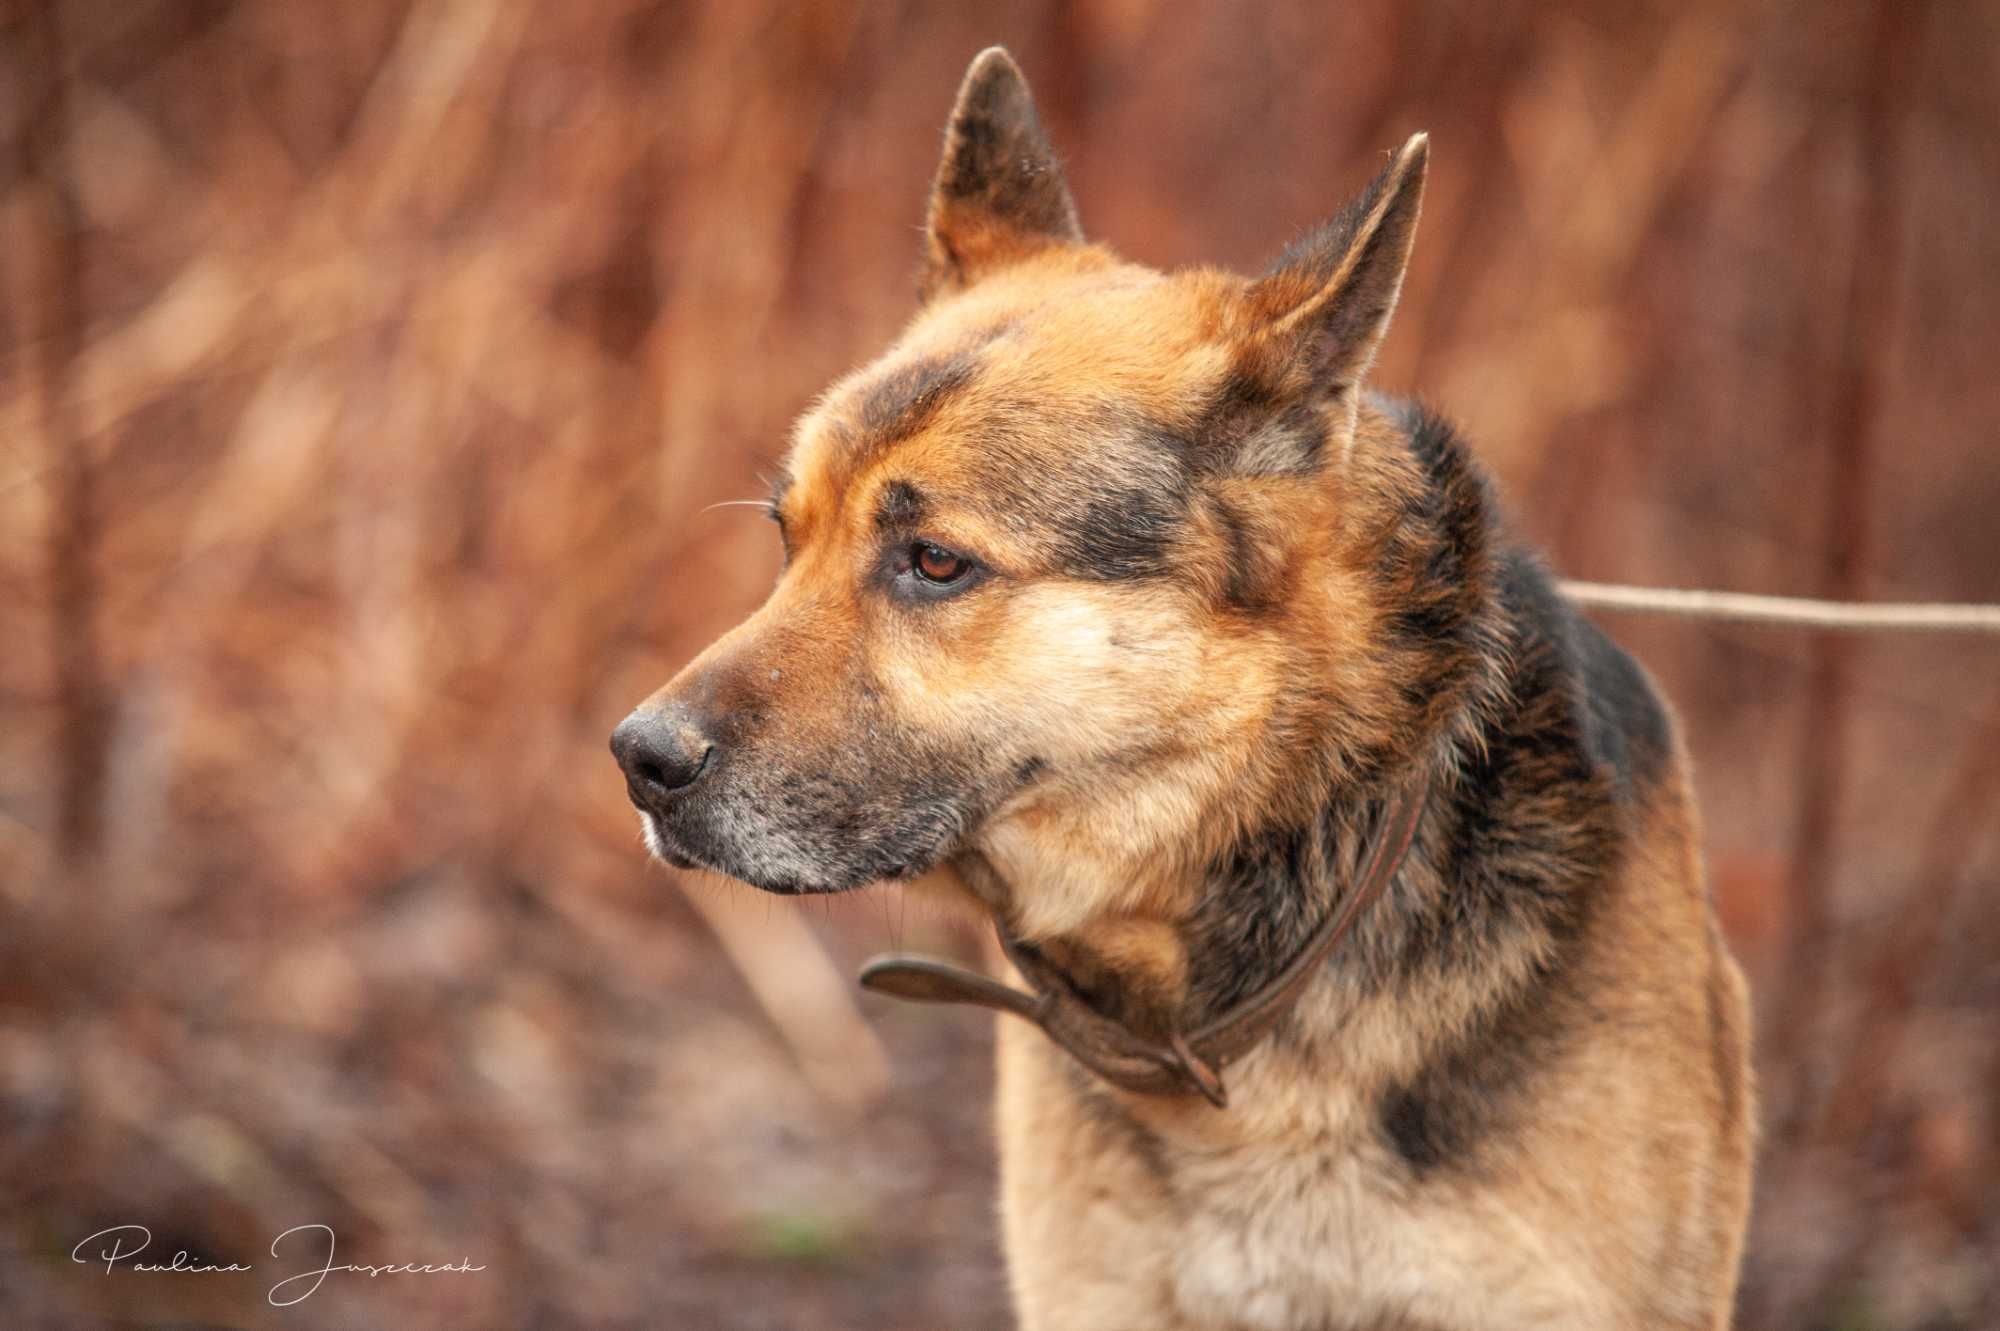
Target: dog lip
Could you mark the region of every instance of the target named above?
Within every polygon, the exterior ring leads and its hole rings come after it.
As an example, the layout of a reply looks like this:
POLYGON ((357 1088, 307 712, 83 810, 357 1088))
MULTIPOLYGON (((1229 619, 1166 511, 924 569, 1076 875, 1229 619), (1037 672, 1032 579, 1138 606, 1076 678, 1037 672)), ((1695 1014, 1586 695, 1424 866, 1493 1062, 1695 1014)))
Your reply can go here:
POLYGON ((859 890, 862 885, 828 886, 790 879, 769 883, 749 882, 750 887, 775 895, 793 897, 826 896, 840 895, 859 890))
POLYGON ((702 863, 687 854, 678 847, 662 841, 659 857, 673 867, 685 870, 707 868, 702 863))
POLYGON ((735 879, 757 890, 781 896, 831 895, 851 890, 858 885, 826 886, 796 878, 760 880, 749 876, 740 868, 732 868, 725 863, 727 856, 697 854, 683 837, 676 836, 665 817, 658 811, 643 808, 642 813, 651 827, 649 848, 656 858, 677 869, 704 871, 735 879))
POLYGON ((677 869, 693 869, 705 867, 691 855, 675 840, 668 835, 663 820, 658 814, 642 807, 641 816, 646 826, 646 846, 654 857, 677 869))

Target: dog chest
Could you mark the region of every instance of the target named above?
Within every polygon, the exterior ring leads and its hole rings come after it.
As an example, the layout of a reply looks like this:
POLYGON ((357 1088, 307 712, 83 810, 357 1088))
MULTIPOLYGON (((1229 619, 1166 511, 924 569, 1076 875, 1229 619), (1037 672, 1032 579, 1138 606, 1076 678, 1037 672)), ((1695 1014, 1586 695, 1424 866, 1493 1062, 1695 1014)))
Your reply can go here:
POLYGON ((1176 1171, 1176 1193, 1187 1205, 1173 1237, 1173 1294, 1179 1314, 1192 1325, 1243 1328, 1247 1331, 1319 1331, 1331 1327, 1368 1327, 1396 1317, 1442 1327, 1601 1325, 1607 1309, 1604 1292, 1580 1280, 1575 1264, 1544 1250, 1543 1240, 1487 1200, 1436 1185, 1415 1189, 1387 1160, 1362 1149, 1336 1157, 1242 1151, 1212 1160, 1184 1161, 1176 1171))

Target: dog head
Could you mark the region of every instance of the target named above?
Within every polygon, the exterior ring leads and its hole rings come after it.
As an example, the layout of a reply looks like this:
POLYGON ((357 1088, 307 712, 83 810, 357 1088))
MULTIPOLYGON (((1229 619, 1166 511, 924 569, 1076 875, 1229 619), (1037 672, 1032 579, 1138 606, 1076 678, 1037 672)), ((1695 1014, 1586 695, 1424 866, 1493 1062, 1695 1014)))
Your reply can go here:
POLYGON ((1161 890, 1260 803, 1282 798, 1303 735, 1335 765, 1361 752, 1318 743, 1328 729, 1379 730, 1400 703, 1381 683, 1382 552, 1396 514, 1369 436, 1385 427, 1360 390, 1400 289, 1423 191, 1427 141, 1413 137, 1358 200, 1255 281, 1205 269, 1161 275, 1084 241, 1068 189, 1017 67, 997 48, 973 62, 953 113, 929 208, 919 314, 886 355, 832 387, 801 420, 770 506, 786 551, 785 571, 764 607, 705 651, 621 724, 612 743, 656 854, 780 892, 830 892, 913 875, 972 851, 1023 881, 1020 927, 1046 933, 1161 890))

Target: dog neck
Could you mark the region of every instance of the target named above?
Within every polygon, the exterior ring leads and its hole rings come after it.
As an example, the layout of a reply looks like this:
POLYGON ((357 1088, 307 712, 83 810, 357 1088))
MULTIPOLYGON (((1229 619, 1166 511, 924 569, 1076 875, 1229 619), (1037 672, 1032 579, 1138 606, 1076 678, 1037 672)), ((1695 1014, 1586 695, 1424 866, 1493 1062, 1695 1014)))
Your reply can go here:
POLYGON ((1411 848, 1431 791, 1419 781, 1395 793, 1384 806, 1370 851, 1341 905, 1266 983, 1201 1023, 1191 1026, 1167 1017, 1158 1036, 1104 1013, 1061 966, 1001 927, 1000 938, 1007 955, 1035 991, 1030 995, 952 965, 924 958, 890 957, 874 959, 861 973, 864 986, 896 996, 924 1001, 971 1003, 1022 1017, 1038 1025, 1055 1044, 1108 1084, 1128 1092, 1145 1094, 1196 1093, 1220 1109, 1229 1103, 1222 1071, 1284 1021, 1336 948, 1387 889, 1411 848))
POLYGON ((1263 983, 1337 910, 1360 870, 1384 799, 1416 779, 1435 785, 1432 817, 1395 889, 1342 949, 1333 968, 1345 987, 1359 990, 1393 967, 1405 911, 1442 889, 1435 859, 1460 806, 1462 778, 1490 743, 1492 726, 1509 707, 1511 632, 1501 585, 1501 544, 1490 494, 1465 446, 1441 419, 1390 400, 1366 400, 1350 472, 1347 548, 1340 555, 1370 606, 1369 626, 1350 635, 1362 644, 1347 658, 1302 662, 1262 758, 1277 795, 1207 860, 1192 910, 1179 931, 1186 950, 1186 1009, 1199 1015, 1227 1009, 1263 983))

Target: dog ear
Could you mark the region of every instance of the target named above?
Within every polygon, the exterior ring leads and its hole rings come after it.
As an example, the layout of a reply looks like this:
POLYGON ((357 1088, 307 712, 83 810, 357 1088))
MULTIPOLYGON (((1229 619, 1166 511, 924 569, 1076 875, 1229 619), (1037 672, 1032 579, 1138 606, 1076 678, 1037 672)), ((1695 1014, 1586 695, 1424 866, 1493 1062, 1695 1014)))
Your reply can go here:
MULTIPOLYGON (((1428 137, 1414 134, 1362 194, 1328 222, 1290 247, 1274 266, 1248 289, 1251 335, 1240 356, 1238 380, 1258 387, 1251 397, 1321 411, 1344 406, 1343 451, 1352 437, 1359 385, 1374 360, 1398 298, 1412 249, 1426 174, 1428 137)), ((1314 441, 1314 457, 1296 459, 1298 466, 1286 467, 1279 458, 1246 459, 1258 463, 1252 470, 1296 470, 1317 461, 1319 439, 1314 441)), ((1270 451, 1272 431, 1260 430, 1250 435, 1270 451)))
POLYGON ((978 54, 967 71, 946 131, 943 157, 929 197, 924 267, 919 290, 926 302, 941 293, 970 286, 984 274, 1017 261, 1047 246, 1080 243, 1083 237, 1065 180, 1035 109, 1026 81, 1005 49, 992 47, 978 54))

